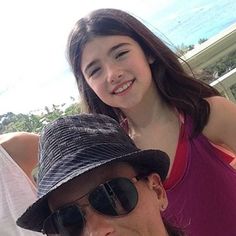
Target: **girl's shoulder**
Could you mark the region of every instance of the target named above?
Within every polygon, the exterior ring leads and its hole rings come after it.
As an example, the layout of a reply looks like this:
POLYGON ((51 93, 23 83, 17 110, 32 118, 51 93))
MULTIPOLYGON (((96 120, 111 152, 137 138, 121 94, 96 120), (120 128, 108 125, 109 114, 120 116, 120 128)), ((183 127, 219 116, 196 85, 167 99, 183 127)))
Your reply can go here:
POLYGON ((227 146, 231 146, 232 141, 236 139, 236 104, 223 97, 217 96, 213 97, 206 98, 206 100, 210 106, 210 112, 209 119, 206 126, 205 126, 203 130, 203 134, 210 140, 214 143, 221 145, 223 144, 227 146))
POLYGON ((38 153, 39 135, 37 134, 25 132, 12 132, 14 133, 9 133, 0 135, 0 144, 16 163, 22 168, 30 166, 30 167, 35 166, 38 160, 38 153))

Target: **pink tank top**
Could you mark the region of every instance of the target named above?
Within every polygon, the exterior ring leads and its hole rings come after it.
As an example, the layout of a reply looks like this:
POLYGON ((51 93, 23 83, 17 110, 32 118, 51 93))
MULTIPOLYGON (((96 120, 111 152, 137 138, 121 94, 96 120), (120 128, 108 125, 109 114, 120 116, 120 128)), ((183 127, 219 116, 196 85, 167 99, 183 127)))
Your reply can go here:
POLYGON ((167 194, 169 201, 169 205, 163 215, 169 222, 179 226, 185 231, 186 235, 195 236, 232 236, 236 235, 236 171, 227 163, 232 159, 230 156, 213 146, 203 134, 201 134, 195 138, 190 139, 192 124, 190 118, 187 118, 182 127, 174 164, 170 176, 163 185, 167 189, 167 194))

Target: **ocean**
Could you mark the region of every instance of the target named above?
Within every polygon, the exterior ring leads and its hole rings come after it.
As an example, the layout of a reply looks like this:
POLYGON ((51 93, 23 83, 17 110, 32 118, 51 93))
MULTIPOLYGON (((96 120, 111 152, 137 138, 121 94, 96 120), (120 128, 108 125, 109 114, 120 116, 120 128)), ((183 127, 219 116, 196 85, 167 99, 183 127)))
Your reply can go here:
POLYGON ((177 46, 184 44, 184 45, 197 44, 199 39, 205 38, 209 38, 217 34, 231 25, 236 22, 236 0, 230 0, 226 1, 222 0, 213 0, 209 1, 205 0, 179 0, 174 2, 176 3, 170 5, 161 11, 149 17, 148 21, 155 27, 157 35, 161 37, 164 41, 177 46))

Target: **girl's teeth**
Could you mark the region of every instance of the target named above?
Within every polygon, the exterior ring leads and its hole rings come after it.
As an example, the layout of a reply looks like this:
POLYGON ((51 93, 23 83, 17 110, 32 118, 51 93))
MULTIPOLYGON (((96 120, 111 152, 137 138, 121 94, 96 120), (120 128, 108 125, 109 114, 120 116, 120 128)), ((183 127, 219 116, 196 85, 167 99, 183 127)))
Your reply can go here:
POLYGON ((115 93, 120 93, 127 89, 132 83, 131 81, 125 84, 121 87, 116 90, 115 93))

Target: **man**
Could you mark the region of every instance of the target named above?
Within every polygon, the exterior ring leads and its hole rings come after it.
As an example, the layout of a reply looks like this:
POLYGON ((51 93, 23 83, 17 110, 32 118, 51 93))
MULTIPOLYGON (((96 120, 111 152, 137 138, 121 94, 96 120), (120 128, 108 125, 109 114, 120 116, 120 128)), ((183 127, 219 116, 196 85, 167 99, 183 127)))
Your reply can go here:
POLYGON ((162 183, 167 174, 169 165, 169 158, 164 152, 157 150, 139 150, 132 141, 114 120, 103 115, 81 115, 61 118, 46 126, 42 132, 40 140, 40 157, 38 181, 38 200, 18 219, 17 224, 23 228, 44 233, 48 235, 75 236, 80 235, 102 235, 106 236, 115 235, 143 236, 156 235, 164 236, 181 234, 172 234, 172 229, 166 226, 161 217, 161 211, 164 211, 168 203, 162 183))
POLYGON ((16 219, 25 211, 25 208, 34 202, 36 198, 36 189, 34 185, 34 181, 31 174, 37 163, 38 157, 38 145, 39 137, 35 134, 24 132, 16 132, 14 133, 9 133, 0 135, 0 226, 0 235, 7 236, 28 236, 39 235, 35 232, 31 232, 18 227, 15 223, 16 219))

